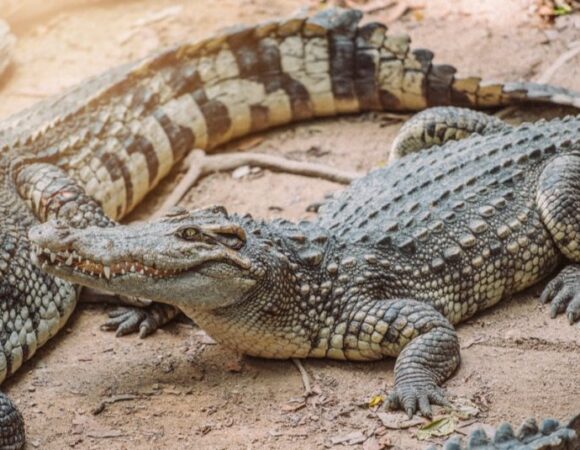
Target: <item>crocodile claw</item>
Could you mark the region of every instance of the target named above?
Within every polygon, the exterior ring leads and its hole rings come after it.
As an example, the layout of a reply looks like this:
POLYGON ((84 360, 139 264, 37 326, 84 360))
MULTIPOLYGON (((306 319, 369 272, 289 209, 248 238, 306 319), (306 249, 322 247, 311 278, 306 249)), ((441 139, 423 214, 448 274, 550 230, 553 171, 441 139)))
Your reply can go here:
POLYGON ((133 333, 138 332, 141 339, 151 334, 159 328, 159 324, 154 315, 145 309, 136 307, 119 307, 109 313, 109 319, 102 325, 102 329, 107 330, 112 330, 116 331, 116 336, 118 337, 133 333))
POLYGON ((418 410, 421 415, 428 418, 432 418, 432 410, 431 405, 450 406, 449 402, 445 397, 444 391, 434 383, 417 385, 412 383, 404 383, 406 384, 397 385, 387 398, 386 405, 387 409, 403 409, 410 419, 418 410))
POLYGON ((566 312, 568 320, 572 324, 580 320, 580 266, 576 265, 571 265, 564 268, 553 280, 548 283, 543 292, 540 299, 543 304, 550 303, 551 305, 550 313, 553 319, 559 314, 566 312))

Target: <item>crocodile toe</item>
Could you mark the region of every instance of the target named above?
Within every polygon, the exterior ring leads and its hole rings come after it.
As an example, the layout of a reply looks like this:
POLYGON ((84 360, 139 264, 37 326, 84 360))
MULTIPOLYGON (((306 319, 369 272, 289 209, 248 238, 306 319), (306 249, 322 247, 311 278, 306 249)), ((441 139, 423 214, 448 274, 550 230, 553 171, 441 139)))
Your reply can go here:
POLYGON ((576 265, 571 265, 566 267, 551 281, 546 286, 540 298, 541 302, 545 304, 550 303, 550 314, 553 319, 560 314, 565 313, 570 323, 573 324, 580 319, 580 266, 576 265))

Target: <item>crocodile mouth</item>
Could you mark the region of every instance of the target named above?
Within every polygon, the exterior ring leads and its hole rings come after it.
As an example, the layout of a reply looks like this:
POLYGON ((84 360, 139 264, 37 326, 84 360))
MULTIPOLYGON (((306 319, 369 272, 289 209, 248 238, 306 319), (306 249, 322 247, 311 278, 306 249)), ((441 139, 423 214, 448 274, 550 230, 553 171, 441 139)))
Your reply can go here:
POLYGON ((91 277, 105 278, 109 280, 123 276, 133 274, 143 275, 152 278, 164 278, 177 276, 193 269, 192 267, 180 269, 161 269, 135 261, 125 261, 115 262, 108 265, 100 262, 84 258, 73 250, 63 250, 56 252, 34 245, 31 253, 33 262, 44 270, 49 267, 58 270, 62 270, 66 272, 75 272, 87 275, 91 277))

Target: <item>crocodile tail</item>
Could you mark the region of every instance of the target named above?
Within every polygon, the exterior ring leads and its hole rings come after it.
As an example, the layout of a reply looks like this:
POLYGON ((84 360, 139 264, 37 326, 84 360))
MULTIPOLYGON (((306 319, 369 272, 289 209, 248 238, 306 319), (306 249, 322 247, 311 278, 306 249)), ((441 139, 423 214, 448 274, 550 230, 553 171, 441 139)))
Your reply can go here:
POLYGON ((466 106, 481 109, 523 103, 544 103, 571 106, 580 109, 580 93, 564 88, 545 84, 529 82, 510 82, 504 83, 484 82, 477 78, 459 78, 453 80, 450 91, 451 101, 454 106, 466 106))
MULTIPOLYGON (((441 106, 455 106, 482 109, 525 103, 544 103, 570 106, 580 108, 580 92, 546 84, 527 82, 509 82, 505 83, 486 81, 478 77, 457 77, 457 68, 446 64, 433 64, 433 52, 425 49, 410 49, 410 39, 405 35, 393 36, 386 34, 380 52, 380 60, 378 68, 378 83, 382 109, 419 111, 428 107, 441 106)), ((380 24, 371 24, 376 27, 380 24)))
POLYGON ((330 8, 311 16, 298 16, 224 30, 206 39, 188 42, 110 71, 85 82, 61 96, 47 100, 0 123, 0 153, 11 151, 27 157, 26 161, 42 161, 56 164, 84 186, 86 194, 96 199, 111 218, 120 218, 133 208, 170 170, 172 166, 193 148, 208 150, 249 133, 312 118, 374 110, 415 111, 431 106, 445 105, 487 107, 529 100, 576 103, 580 95, 543 86, 523 89, 517 84, 487 85, 474 78, 457 78, 453 66, 432 64, 433 55, 429 50, 411 49, 409 36, 387 33, 386 25, 378 23, 359 24, 363 14, 358 10, 330 8))

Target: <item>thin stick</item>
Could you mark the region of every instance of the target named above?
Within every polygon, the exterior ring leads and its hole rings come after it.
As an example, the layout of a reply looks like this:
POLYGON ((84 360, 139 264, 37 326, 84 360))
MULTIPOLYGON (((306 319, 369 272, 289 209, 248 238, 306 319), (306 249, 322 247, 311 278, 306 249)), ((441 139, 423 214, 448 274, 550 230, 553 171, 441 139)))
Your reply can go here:
POLYGON ((559 57, 544 71, 536 78, 536 82, 544 84, 549 82, 560 68, 569 61, 575 57, 580 53, 580 42, 576 42, 572 48, 563 54, 559 57))
POLYGON ((310 396, 313 392, 311 388, 310 378, 309 375, 302 364, 300 360, 296 358, 292 358, 292 360, 295 365, 298 369, 299 370, 304 388, 304 396, 305 398, 310 396))
POLYGON ((295 161, 273 155, 256 153, 236 153, 234 154, 223 154, 211 156, 206 156, 204 163, 204 174, 220 171, 225 171, 232 170, 238 167, 248 165, 271 169, 287 173, 320 178, 342 184, 348 184, 363 175, 356 172, 345 171, 321 164, 295 161))
POLYGON ((278 156, 256 153, 221 154, 208 156, 201 150, 194 150, 188 157, 189 168, 187 172, 171 194, 153 216, 155 218, 162 216, 172 207, 178 204, 185 194, 196 182, 199 178, 212 173, 231 170, 246 165, 266 168, 282 172, 320 178, 343 184, 347 184, 364 175, 357 172, 345 171, 321 164, 295 161, 278 156))
POLYGON ((188 156, 185 161, 188 166, 188 170, 185 175, 171 193, 165 200, 160 208, 158 208, 152 216, 154 218, 162 217, 168 210, 177 205, 190 188, 190 187, 194 185, 199 178, 203 176, 203 168, 206 156, 202 150, 193 150, 188 156))

